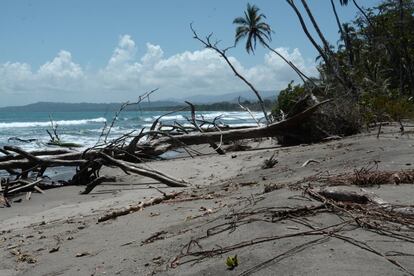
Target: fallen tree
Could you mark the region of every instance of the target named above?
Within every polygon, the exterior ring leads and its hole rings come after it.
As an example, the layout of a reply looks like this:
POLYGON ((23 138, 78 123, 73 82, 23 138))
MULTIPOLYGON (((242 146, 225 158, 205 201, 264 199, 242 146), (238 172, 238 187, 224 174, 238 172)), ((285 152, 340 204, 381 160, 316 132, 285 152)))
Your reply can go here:
MULTIPOLYGON (((285 120, 262 126, 222 130, 214 119, 212 123, 201 119, 202 124, 198 125, 194 107, 191 103, 191 119, 187 119, 192 123, 193 127, 184 129, 180 126, 164 130, 161 126, 157 127, 158 119, 148 131, 141 130, 137 135, 126 134, 106 143, 98 144, 81 152, 73 149, 57 149, 27 152, 20 148, 11 146, 4 146, 1 151, 6 155, 0 157, 0 170, 6 170, 14 180, 8 182, 7 189, 2 189, 3 195, 6 199, 9 194, 25 191, 36 191, 35 187, 42 184, 42 178, 47 168, 60 167, 76 167, 76 172, 70 181, 60 182, 56 186, 69 185, 87 185, 84 193, 88 193, 102 182, 114 180, 99 175, 102 167, 116 167, 128 174, 132 173, 151 178, 171 187, 184 187, 189 184, 185 181, 138 164, 143 162, 147 159, 157 159, 162 154, 178 148, 185 148, 191 155, 191 145, 210 144, 220 155, 225 153, 221 146, 225 142, 267 137, 273 137, 279 134, 285 134, 293 131, 322 105, 330 101, 325 100, 285 120), (207 125, 207 128, 202 128, 202 125, 207 125), (24 179, 33 180, 28 182, 24 179)), ((114 123, 112 122, 110 128, 102 132, 105 139, 114 123)), ((54 185, 42 185, 47 188, 54 185)))
POLYGON ((294 131, 296 127, 297 127, 311 115, 321 106, 331 101, 330 100, 326 100, 312 106, 301 112, 285 120, 267 125, 266 126, 252 127, 242 129, 223 131, 207 132, 183 134, 174 136, 170 135, 164 135, 164 133, 154 132, 149 131, 143 134, 149 135, 152 134, 158 134, 163 137, 151 140, 138 146, 138 148, 143 152, 147 151, 154 155, 158 155, 163 153, 176 147, 203 144, 207 144, 217 142, 223 142, 239 140, 269 137, 273 137, 279 134, 287 134, 294 131))

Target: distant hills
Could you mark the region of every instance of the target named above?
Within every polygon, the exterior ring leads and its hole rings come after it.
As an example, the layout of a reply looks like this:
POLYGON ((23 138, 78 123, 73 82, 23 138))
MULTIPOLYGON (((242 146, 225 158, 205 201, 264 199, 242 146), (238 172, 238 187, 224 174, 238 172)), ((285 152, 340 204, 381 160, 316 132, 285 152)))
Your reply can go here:
MULTIPOLYGON (((30 104, 22 106, 16 106, 4 107, 0 108, 0 112, 75 112, 92 111, 99 112, 106 111, 104 112, 117 111, 121 107, 122 103, 70 103, 48 102, 38 102, 36 103, 30 104)), ((126 110, 136 110, 140 108, 145 109, 149 109, 153 110, 157 108, 166 107, 171 107, 175 106, 180 105, 179 103, 170 101, 155 101, 153 102, 144 102, 140 103, 140 107, 134 105, 126 108, 126 110)))
MULTIPOLYGON (((250 91, 244 91, 242 92, 227 93, 220 95, 197 95, 191 96, 181 99, 181 101, 185 101, 185 100, 189 101, 193 103, 202 104, 207 104, 221 102, 228 102, 233 103, 238 101, 238 97, 241 97, 241 102, 246 100, 251 101, 257 101, 256 96, 250 91)), ((275 100, 278 92, 274 91, 260 91, 260 94, 263 99, 275 100)))
MULTIPOLYGON (((126 110, 171 110, 177 107, 187 105, 183 102, 186 100, 198 105, 202 105, 209 110, 208 105, 219 106, 213 103, 221 103, 225 102, 230 103, 235 106, 240 95, 242 102, 247 101, 256 102, 257 100, 252 92, 245 91, 247 92, 231 93, 220 95, 197 95, 185 98, 186 99, 173 99, 158 101, 145 101, 140 103, 139 107, 135 105, 127 107, 126 110)), ((0 112, 82 112, 86 111, 99 112, 105 111, 106 112, 117 111, 121 107, 122 103, 73 103, 51 102, 39 102, 21 106, 0 107, 0 112)), ((276 97, 275 92, 266 91, 261 94, 263 99, 269 99, 273 101, 276 97)))

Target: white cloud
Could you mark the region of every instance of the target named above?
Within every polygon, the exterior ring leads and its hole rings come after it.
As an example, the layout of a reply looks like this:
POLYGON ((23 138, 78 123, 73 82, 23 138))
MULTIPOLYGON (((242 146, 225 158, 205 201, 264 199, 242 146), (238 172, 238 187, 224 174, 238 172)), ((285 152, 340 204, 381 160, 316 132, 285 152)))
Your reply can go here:
POLYGON ((129 35, 125 35, 120 38, 118 45, 109 61, 108 66, 108 67, 112 67, 117 68, 115 67, 121 66, 133 60, 135 56, 136 52, 136 47, 135 43, 129 35))
POLYGON ((38 73, 39 77, 63 79, 66 78, 75 79, 83 77, 83 71, 80 65, 76 64, 72 61, 72 57, 70 52, 63 50, 61 50, 55 58, 51 61, 46 63, 39 68, 38 73))
MULTIPOLYGON (((74 62, 70 52, 63 50, 58 53, 56 57, 42 65, 37 71, 33 71, 30 65, 26 63, 14 63, 8 62, 0 65, 0 95, 9 94, 9 101, 1 104, 20 104, 42 100, 55 101, 70 101, 74 102, 87 101, 103 102, 108 101, 122 101, 134 98, 141 93, 154 88, 160 88, 157 98, 185 97, 196 94, 216 94, 248 90, 248 87, 237 78, 222 58, 214 51, 206 49, 194 51, 188 51, 165 57, 161 46, 147 43, 145 54, 141 57, 137 57, 137 45, 130 35, 124 35, 119 38, 118 44, 104 67, 94 72, 86 71, 78 64, 74 62)), ((276 54, 269 51, 258 65, 249 68, 245 67, 234 57, 228 57, 239 72, 255 85, 258 89, 275 91, 283 88, 292 80, 298 80, 296 73, 276 54)), ((298 49, 276 48, 275 50, 291 61, 305 73, 312 76, 316 75, 316 70, 313 63, 305 60, 298 49)))
POLYGON ((163 57, 164 54, 163 51, 159 45, 154 45, 150 43, 148 43, 146 44, 147 48, 147 51, 145 55, 141 58, 141 63, 142 61, 143 65, 150 66, 152 66, 159 62, 163 57))
POLYGON ((8 62, 0 65, 0 94, 10 94, 19 93, 26 90, 28 85, 32 84, 33 75, 29 64, 23 63, 12 63, 8 62))

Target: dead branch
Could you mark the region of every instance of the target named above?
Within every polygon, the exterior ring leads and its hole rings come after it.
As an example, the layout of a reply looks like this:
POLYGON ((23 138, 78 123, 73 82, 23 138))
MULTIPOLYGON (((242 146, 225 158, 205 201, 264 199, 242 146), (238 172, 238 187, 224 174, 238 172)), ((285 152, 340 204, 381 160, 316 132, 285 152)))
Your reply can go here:
POLYGON ((88 194, 97 186, 104 182, 115 182, 116 180, 116 178, 114 177, 108 177, 102 176, 93 180, 93 181, 86 185, 86 187, 84 191, 80 192, 80 194, 88 194))
POLYGON ((44 179, 39 179, 31 183, 29 183, 23 186, 16 188, 8 190, 7 194, 17 193, 18 192, 31 188, 42 181, 44 179))
POLYGON ((98 218, 98 222, 103 222, 108 220, 118 218, 116 217, 127 215, 134 212, 140 211, 144 208, 150 206, 158 204, 166 200, 172 199, 179 195, 181 193, 179 192, 174 192, 169 194, 165 194, 159 197, 156 197, 146 201, 140 202, 137 204, 118 210, 113 211, 109 213, 98 218))
MULTIPOLYGON (((204 132, 204 131, 197 123, 195 111, 195 107, 191 102, 187 101, 184 102, 190 106, 191 110, 191 122, 196 129, 200 132, 204 132)), ((216 143, 212 142, 209 142, 210 146, 219 154, 222 155, 226 154, 225 153, 221 147, 221 143, 219 147, 216 143)))
POLYGON ((211 35, 208 36, 204 39, 200 38, 194 28, 193 27, 191 23, 190 25, 191 30, 193 33, 193 37, 200 42, 205 46, 205 48, 214 50, 217 53, 224 59, 231 69, 235 75, 245 83, 254 93, 258 99, 263 113, 267 123, 271 122, 267 114, 267 111, 265 110, 264 103, 257 89, 255 88, 251 82, 250 82, 238 72, 227 56, 226 53, 229 49, 233 48, 236 46, 229 47, 225 49, 219 49, 217 46, 218 42, 212 43, 211 40, 211 35))
POLYGON ((186 187, 185 181, 176 179, 161 172, 154 170, 138 166, 138 165, 129 162, 117 160, 103 153, 99 154, 107 161, 108 165, 113 165, 123 170, 123 171, 135 173, 141 175, 152 178, 161 182, 171 187, 186 187))
POLYGON ((309 181, 325 183, 331 186, 342 186, 353 185, 365 187, 387 184, 396 184, 396 185, 404 183, 407 184, 414 184, 414 170, 388 171, 382 171, 378 170, 377 166, 378 165, 374 164, 363 167, 360 169, 356 169, 352 172, 348 172, 337 175, 317 175, 306 178, 304 181, 309 181))
POLYGON ((241 97, 239 95, 238 99, 238 103, 242 110, 244 110, 249 113, 252 118, 256 123, 259 127, 260 125, 259 121, 255 118, 255 117, 248 107, 242 105, 241 100, 240 102, 241 97))

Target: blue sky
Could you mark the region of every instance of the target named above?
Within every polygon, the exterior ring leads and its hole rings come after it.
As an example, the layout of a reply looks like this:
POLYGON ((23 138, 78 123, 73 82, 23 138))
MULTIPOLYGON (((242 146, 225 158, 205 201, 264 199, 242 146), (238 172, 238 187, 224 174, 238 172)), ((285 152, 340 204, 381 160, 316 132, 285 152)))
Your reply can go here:
MULTIPOLYGON (((68 1, 44 0, 40 1, 1 0, 0 7, 0 96, 4 105, 34 102, 38 100, 47 101, 94 102, 123 101, 149 89, 159 87, 160 91, 155 98, 183 97, 194 94, 216 94, 247 90, 243 85, 233 78, 231 73, 213 53, 203 50, 200 44, 193 39, 188 25, 192 22, 200 34, 214 33, 223 46, 232 45, 234 35, 233 19, 242 14, 248 1, 222 0, 196 1, 160 1, 72 0, 68 1)), ((314 65, 315 52, 303 33, 291 8, 282 0, 249 1, 258 5, 267 16, 267 21, 275 31, 271 46, 278 49, 310 74, 315 74, 314 65)), ((281 89, 292 79, 296 78, 289 68, 281 63, 267 51, 259 47, 255 55, 247 55, 242 44, 230 53, 239 69, 263 90, 281 89)), ((329 0, 307 0, 329 41, 336 44, 338 35, 329 0)), ((338 7, 342 21, 348 21, 356 16, 356 10, 352 4, 347 7, 338 7)), ((373 0, 359 1, 363 6, 371 6, 379 1, 373 0)))

